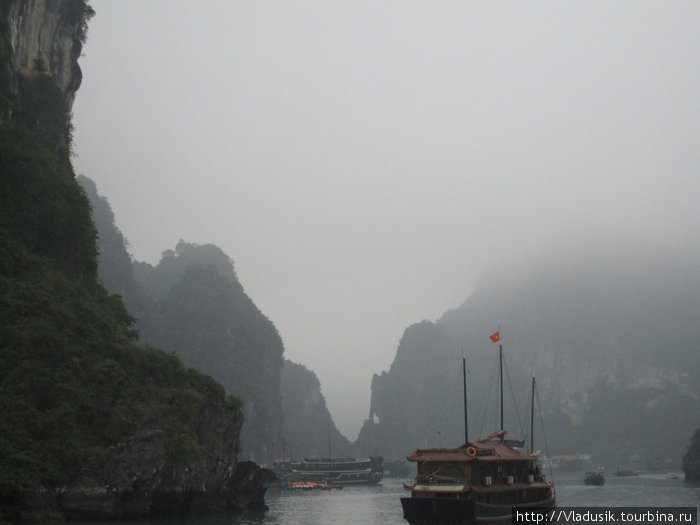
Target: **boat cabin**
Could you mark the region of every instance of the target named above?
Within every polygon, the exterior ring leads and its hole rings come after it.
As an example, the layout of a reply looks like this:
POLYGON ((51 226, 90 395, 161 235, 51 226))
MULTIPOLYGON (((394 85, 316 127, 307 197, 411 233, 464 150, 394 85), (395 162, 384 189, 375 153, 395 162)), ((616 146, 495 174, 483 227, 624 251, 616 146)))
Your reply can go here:
POLYGON ((550 484, 540 471, 537 454, 529 454, 515 446, 523 443, 503 440, 506 431, 500 431, 480 440, 467 443, 455 449, 418 449, 406 458, 417 464, 417 473, 414 486, 405 487, 411 491, 411 498, 431 498, 440 497, 465 498, 469 493, 486 503, 507 503, 514 504, 546 500, 551 496, 550 484))

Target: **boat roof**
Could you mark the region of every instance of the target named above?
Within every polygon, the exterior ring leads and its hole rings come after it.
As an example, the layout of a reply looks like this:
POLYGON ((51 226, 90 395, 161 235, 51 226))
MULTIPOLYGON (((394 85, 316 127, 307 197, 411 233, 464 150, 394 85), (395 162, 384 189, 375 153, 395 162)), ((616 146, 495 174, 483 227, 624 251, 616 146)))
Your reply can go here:
POLYGON ((525 451, 513 447, 506 441, 502 439, 508 431, 502 430, 487 437, 474 441, 468 442, 458 448, 446 449, 417 449, 407 456, 407 461, 420 462, 467 462, 475 460, 483 461, 506 460, 535 460, 539 454, 528 455, 525 451))

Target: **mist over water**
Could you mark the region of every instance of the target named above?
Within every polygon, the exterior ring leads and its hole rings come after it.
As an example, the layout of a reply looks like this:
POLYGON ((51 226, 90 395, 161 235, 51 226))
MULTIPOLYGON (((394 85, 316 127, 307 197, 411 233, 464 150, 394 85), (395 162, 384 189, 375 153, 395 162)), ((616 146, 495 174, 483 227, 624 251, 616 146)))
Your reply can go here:
MULTIPOLYGON (((508 496, 549 500, 551 487, 528 457, 510 455, 504 435, 540 443, 549 465, 562 468, 590 461, 612 468, 669 469, 682 465, 688 479, 698 479, 700 400, 700 206, 699 3, 597 0, 528 4, 497 0, 486 3, 348 0, 306 3, 151 0, 31 2, 12 0, 0 7, 0 163, 4 167, 0 205, 0 339, 0 521, 166 515, 207 504, 245 507, 261 498, 275 472, 298 470, 277 458, 374 455, 395 473, 415 447, 465 445, 468 458, 417 451, 417 484, 442 484, 429 490, 448 496, 466 490, 449 485, 468 482, 493 511, 508 496), (508 347, 505 374, 514 403, 492 424, 486 370, 501 340, 508 347), (501 437, 501 445, 484 443, 466 430, 467 389, 484 414, 478 433, 501 437), (526 430, 518 403, 532 378, 532 424, 526 430), (459 351, 468 355, 469 382, 459 377, 459 351), (535 375, 542 428, 535 430, 535 375), (442 457, 460 464, 431 466, 442 457)), ((386 479, 382 485, 303 493, 269 490, 267 511, 140 521, 142 525, 402 523, 403 479, 386 479)), ((552 473, 561 506, 697 506, 699 490, 663 473, 609 480, 605 487, 584 487, 581 473, 552 473)), ((318 475, 331 462, 318 461, 308 469, 318 475)))
MULTIPOLYGON (((578 238, 611 230, 673 249, 683 245, 698 249, 700 108, 697 85, 699 3, 647 0, 634 2, 584 1, 519 4, 511 1, 426 3, 416 1, 304 3, 210 1, 204 6, 191 2, 91 0, 96 13, 80 65, 85 76, 74 106, 76 170, 94 179, 110 202, 135 259, 156 263, 162 252, 179 242, 214 243, 232 257, 245 291, 274 323, 284 340, 286 357, 316 372, 336 423, 351 440, 368 414, 371 376, 389 368, 404 328, 423 319, 434 319, 465 301, 482 275, 505 259, 518 261, 520 254, 544 246, 554 237, 578 238)), ((487 332, 500 322, 490 318, 487 332)))

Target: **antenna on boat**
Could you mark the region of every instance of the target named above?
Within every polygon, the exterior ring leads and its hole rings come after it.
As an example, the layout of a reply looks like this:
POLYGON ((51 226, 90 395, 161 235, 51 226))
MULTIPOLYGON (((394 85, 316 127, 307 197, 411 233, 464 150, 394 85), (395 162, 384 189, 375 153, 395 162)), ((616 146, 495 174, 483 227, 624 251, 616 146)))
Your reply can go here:
POLYGON ((532 380, 532 388, 531 411, 531 417, 530 440, 530 454, 532 455, 534 451, 534 411, 535 389, 535 378, 533 375, 532 380))
POLYGON ((464 350, 462 348, 463 358, 463 381, 464 403, 464 415, 465 437, 465 444, 469 445, 468 444, 468 420, 467 397, 466 372, 466 359, 464 354, 464 350))

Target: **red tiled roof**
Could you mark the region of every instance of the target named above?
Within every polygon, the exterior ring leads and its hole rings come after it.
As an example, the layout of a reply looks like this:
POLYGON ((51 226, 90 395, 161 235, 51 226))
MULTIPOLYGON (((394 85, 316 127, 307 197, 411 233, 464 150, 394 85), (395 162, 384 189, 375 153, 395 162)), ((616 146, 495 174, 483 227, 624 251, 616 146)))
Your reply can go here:
POLYGON ((504 430, 487 437, 474 442, 469 442, 457 448, 451 449, 417 449, 407 456, 407 460, 417 462, 426 462, 430 461, 445 462, 465 462, 475 460, 482 461, 505 460, 531 460, 537 457, 537 455, 530 456, 525 451, 514 448, 501 441, 501 437, 506 434, 504 430))

